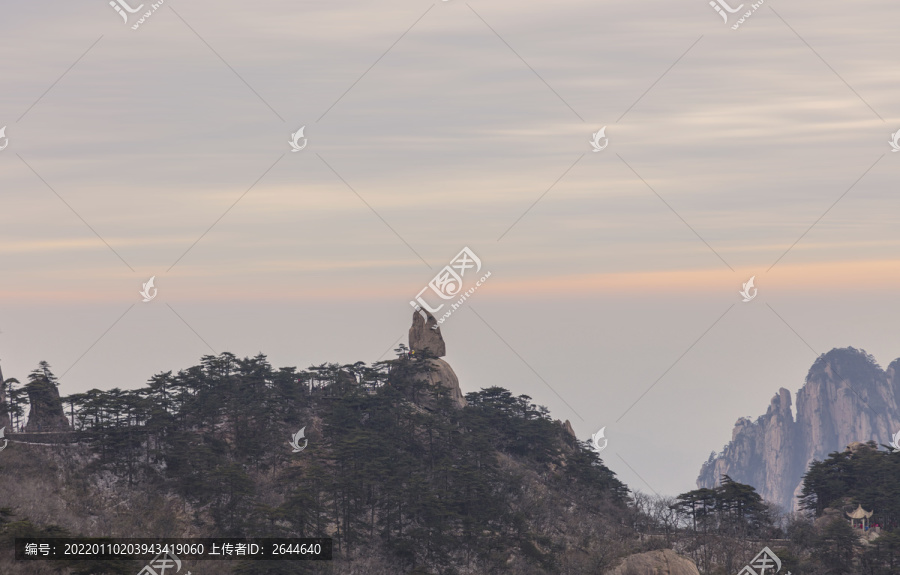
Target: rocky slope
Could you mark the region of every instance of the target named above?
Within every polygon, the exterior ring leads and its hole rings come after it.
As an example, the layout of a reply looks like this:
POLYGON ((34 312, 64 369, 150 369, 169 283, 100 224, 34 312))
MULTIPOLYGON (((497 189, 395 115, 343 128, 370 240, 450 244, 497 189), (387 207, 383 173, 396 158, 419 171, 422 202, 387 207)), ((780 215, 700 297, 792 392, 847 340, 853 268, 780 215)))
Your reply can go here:
POLYGON ((696 565, 693 561, 677 554, 670 549, 662 549, 633 555, 624 559, 620 565, 606 575, 634 575, 638 574, 657 575, 701 575, 696 565))
POLYGON ((900 427, 900 359, 896 360, 884 371, 869 354, 851 347, 833 350, 819 357, 810 369, 804 385, 797 393, 796 420, 791 411, 791 393, 783 388, 774 396, 765 414, 753 421, 743 417, 736 422, 730 443, 718 454, 713 453, 701 468, 697 483, 698 487, 713 487, 726 473, 736 481, 753 485, 764 498, 789 510, 797 508, 796 496, 801 488, 802 477, 811 461, 824 459, 830 452, 843 450, 849 443, 873 440, 885 445, 900 427))
MULTIPOLYGON (((60 562, 40 566, 13 559, 15 536, 181 537, 229 536, 333 538, 335 559, 280 569, 279 573, 395 575, 406 574, 599 575, 626 557, 654 548, 659 542, 640 537, 622 516, 630 516, 628 490, 591 450, 571 434, 571 426, 551 419, 545 409, 496 385, 462 396, 454 370, 440 358, 446 347, 432 317, 415 314, 409 342, 413 353, 399 347, 398 358, 374 364, 323 364, 304 370, 272 367, 264 354, 240 359, 227 352, 203 357, 200 365, 153 375, 151 385, 124 395, 120 389, 92 391, 91 399, 67 401, 77 423, 77 444, 58 444, 53 433, 18 434, 0 456, 0 575, 49 575, 76 572, 60 562), (303 450, 292 448, 289 440, 301 429, 305 430, 303 450), (127 417, 139 409, 146 418, 127 417)), ((28 427, 60 426, 62 411, 52 373, 44 364, 30 376, 28 391, 33 403, 28 427)), ((226 575, 274 573, 278 565, 246 558, 209 566, 187 563, 182 570, 226 575)), ((99 562, 78 564, 78 574, 113 573, 99 562)), ((115 565, 116 573, 137 573, 141 566, 115 565)), ((658 564, 637 556, 629 564, 658 564)), ((676 561, 670 552, 659 559, 667 565, 676 561)))

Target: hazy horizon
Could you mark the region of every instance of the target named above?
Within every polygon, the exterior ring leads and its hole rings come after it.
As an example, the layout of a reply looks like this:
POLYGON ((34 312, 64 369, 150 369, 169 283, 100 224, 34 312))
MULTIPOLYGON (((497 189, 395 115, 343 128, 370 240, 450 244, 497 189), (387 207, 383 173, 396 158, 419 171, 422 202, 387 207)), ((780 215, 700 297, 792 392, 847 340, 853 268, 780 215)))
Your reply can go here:
POLYGON ((410 327, 410 300, 466 245, 493 275, 441 328, 463 393, 498 384, 548 407, 584 440, 605 425, 609 446, 600 456, 630 488, 672 495, 689 490, 709 452, 722 450, 738 417, 761 415, 780 386, 796 394, 816 356, 838 346, 866 349, 885 367, 900 356, 894 300, 900 284, 900 201, 894 191, 900 160, 888 142, 900 130, 897 4, 882 0, 861 8, 836 2, 766 3, 735 31, 706 2, 608 5, 578 0, 556 4, 392 1, 376 7, 356 0, 340 5, 285 2, 191 4, 168 0, 135 31, 103 0, 83 5, 53 1, 0 7, 0 48, 16 56, 0 61, 0 123, 10 144, 0 154, 0 358, 4 377, 24 380, 41 359, 50 362, 64 395, 95 388, 139 388, 155 373, 186 368, 208 353, 267 354, 274 367, 385 360, 410 327), (596 154, 588 141, 605 125, 609 146, 596 154), (146 304, 138 293, 152 275, 159 295, 146 304), (738 293, 753 275, 759 296, 746 303, 738 293), (303 126, 308 146, 294 154, 288 141, 303 126))

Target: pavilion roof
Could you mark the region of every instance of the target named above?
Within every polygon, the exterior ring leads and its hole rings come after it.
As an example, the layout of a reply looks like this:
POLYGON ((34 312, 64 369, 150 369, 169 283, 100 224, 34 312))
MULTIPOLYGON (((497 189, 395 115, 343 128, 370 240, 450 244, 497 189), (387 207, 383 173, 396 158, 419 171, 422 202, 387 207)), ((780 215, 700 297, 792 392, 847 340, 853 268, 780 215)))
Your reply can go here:
POLYGON ((847 513, 848 517, 852 519, 858 519, 869 518, 873 515, 874 511, 866 511, 858 504, 858 508, 851 513, 847 513))

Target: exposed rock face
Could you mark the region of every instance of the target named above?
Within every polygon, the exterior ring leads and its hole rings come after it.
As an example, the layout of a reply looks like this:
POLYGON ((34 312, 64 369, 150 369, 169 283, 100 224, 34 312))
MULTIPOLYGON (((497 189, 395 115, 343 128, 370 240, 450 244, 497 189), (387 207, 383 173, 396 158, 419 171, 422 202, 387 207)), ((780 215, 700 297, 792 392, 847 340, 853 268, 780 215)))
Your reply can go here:
POLYGON ((614 570, 608 571, 606 575, 700 575, 699 571, 693 561, 679 555, 669 548, 632 555, 628 557, 619 565, 614 570))
MULTIPOLYGON (((433 385, 441 386, 449 390, 450 398, 460 407, 465 407, 467 402, 460 388, 458 378, 449 364, 445 361, 439 358, 446 354, 445 344, 439 328, 430 329, 437 326, 435 318, 429 313, 423 310, 428 319, 424 319, 418 310, 413 313, 412 324, 409 331, 409 348, 414 353, 411 360, 416 367, 413 379, 420 382, 427 382, 433 385)), ((429 392, 420 394, 414 400, 423 407, 430 409, 434 407, 434 396, 429 392)))
POLYGON ((698 487, 713 487, 720 482, 722 474, 727 474, 736 481, 753 485, 764 499, 778 504, 788 510, 796 510, 804 474, 813 460, 824 460, 830 452, 841 451, 851 443, 873 440, 879 444, 886 444, 900 427, 900 359, 894 361, 886 370, 882 370, 871 356, 852 347, 833 350, 819 357, 809 371, 804 385, 797 393, 797 420, 792 416, 790 392, 782 388, 772 400, 766 414, 753 421, 742 417, 735 424, 731 441, 720 454, 713 453, 701 469, 697 482, 698 487))
POLYGON ((409 330, 409 348, 419 354, 423 353, 430 357, 440 358, 447 354, 444 341, 437 323, 435 319, 427 310, 413 311, 413 317, 412 324, 409 330), (422 313, 427 315, 427 321, 422 317, 422 313))
POLYGON ((782 387, 772 400, 765 415, 753 422, 747 418, 742 418, 737 421, 732 433, 732 440, 718 456, 712 455, 701 469, 698 486, 711 487, 718 485, 723 474, 727 474, 736 481, 754 486, 764 499, 777 503, 790 509, 794 490, 809 462, 796 452, 797 446, 796 426, 791 410, 790 392, 782 387))
POLYGON ((6 432, 12 431, 10 425, 10 420, 8 414, 9 410, 9 406, 7 403, 6 387, 2 384, 4 380, 2 373, 2 369, 0 369, 0 428, 6 428, 6 432))
MULTIPOLYGON (((424 360, 430 369, 422 371, 416 374, 415 378, 419 381, 427 381, 432 384, 441 386, 448 389, 450 394, 450 398, 460 407, 465 407, 467 402, 459 386, 459 382, 455 373, 449 364, 441 359, 431 358, 424 360)), ((425 407, 431 407, 429 399, 424 398, 419 402, 425 407)))
POLYGON ((70 427, 68 420, 64 414, 62 403, 57 387, 45 378, 39 378, 29 383, 25 388, 29 398, 30 408, 27 424, 24 429, 25 432, 69 431, 70 427))
POLYGON ((571 424, 569 420, 565 420, 564 422, 558 421, 561 426, 565 432, 573 438, 578 439, 571 424))

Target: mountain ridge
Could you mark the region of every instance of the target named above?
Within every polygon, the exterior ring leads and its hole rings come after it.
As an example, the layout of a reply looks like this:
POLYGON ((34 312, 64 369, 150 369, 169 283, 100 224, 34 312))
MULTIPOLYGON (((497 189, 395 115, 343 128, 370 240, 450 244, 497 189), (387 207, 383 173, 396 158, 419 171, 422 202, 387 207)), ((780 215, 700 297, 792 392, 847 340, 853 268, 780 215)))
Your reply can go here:
POLYGON ((765 414, 755 420, 745 417, 738 418, 732 432, 732 439, 717 455, 714 451, 702 465, 696 482, 699 488, 717 486, 725 473, 739 482, 753 485, 764 498, 788 510, 795 510, 803 475, 812 461, 825 459, 829 453, 842 450, 851 443, 868 441, 885 442, 900 426, 900 359, 895 360, 883 370, 874 357, 862 350, 849 347, 834 349, 818 357, 809 370, 804 385, 796 392, 796 417, 792 409, 791 392, 781 387, 770 402, 765 414))

